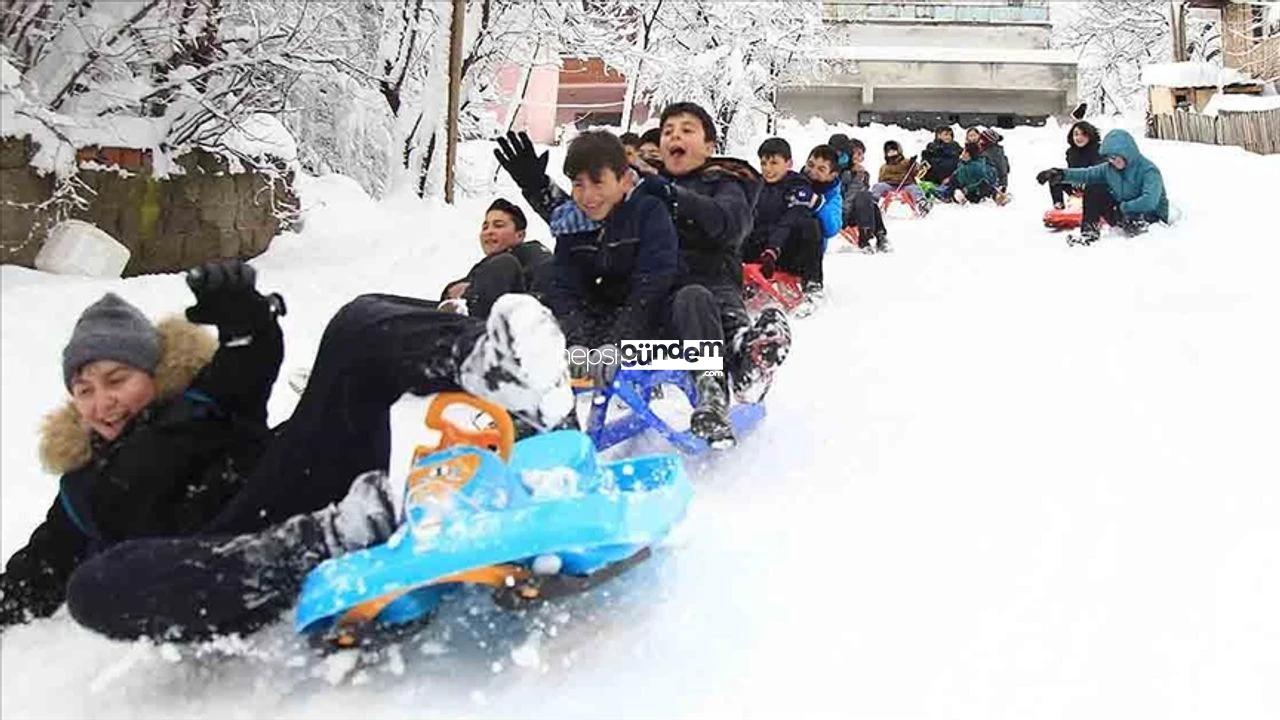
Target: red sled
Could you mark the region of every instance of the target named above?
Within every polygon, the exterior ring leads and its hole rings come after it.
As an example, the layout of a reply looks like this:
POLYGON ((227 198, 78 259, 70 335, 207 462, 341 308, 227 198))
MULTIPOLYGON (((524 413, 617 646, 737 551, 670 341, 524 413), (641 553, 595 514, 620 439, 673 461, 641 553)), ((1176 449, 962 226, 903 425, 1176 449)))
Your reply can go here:
POLYGON ((1083 214, 1082 209, 1078 207, 1059 209, 1053 208, 1045 212, 1043 220, 1044 224, 1047 228, 1062 230, 1078 228, 1081 223, 1083 214))
POLYGON ((880 205, 882 214, 888 215, 891 205, 895 202, 901 203, 910 208, 913 216, 917 217, 921 216, 920 209, 913 195, 904 189, 899 189, 886 192, 882 197, 880 201, 880 205))
POLYGON ((744 299, 750 311, 758 313, 773 302, 789 312, 804 304, 805 298, 799 278, 792 274, 776 269, 772 278, 765 278, 759 264, 755 263, 744 263, 743 268, 744 290, 744 299))

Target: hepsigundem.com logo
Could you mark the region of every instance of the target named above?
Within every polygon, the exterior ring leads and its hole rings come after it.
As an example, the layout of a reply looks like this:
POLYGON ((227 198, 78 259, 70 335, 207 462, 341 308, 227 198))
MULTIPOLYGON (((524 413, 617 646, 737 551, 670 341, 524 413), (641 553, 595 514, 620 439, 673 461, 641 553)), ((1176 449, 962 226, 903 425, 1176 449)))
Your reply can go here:
POLYGON ((596 348, 573 346, 566 350, 569 365, 586 366, 608 366, 625 369, 658 370, 723 371, 723 342, 710 340, 623 340, 617 345, 607 345, 596 348))

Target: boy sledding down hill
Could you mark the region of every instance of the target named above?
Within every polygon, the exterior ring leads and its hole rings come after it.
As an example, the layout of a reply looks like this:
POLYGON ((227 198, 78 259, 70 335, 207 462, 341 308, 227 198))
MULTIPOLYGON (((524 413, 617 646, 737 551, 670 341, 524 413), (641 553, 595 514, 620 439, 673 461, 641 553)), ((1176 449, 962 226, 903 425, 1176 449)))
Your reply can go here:
POLYGON ((1169 205, 1161 173, 1154 163, 1141 154, 1132 136, 1125 130, 1109 131, 1099 147, 1104 163, 1086 168, 1054 168, 1040 172, 1036 178, 1039 183, 1065 183, 1076 185, 1105 187, 1107 193, 1085 194, 1080 242, 1087 245, 1100 237, 1099 220, 1104 219, 1130 236, 1145 232, 1150 222, 1169 222, 1169 205))
POLYGON ((492 203, 486 212, 480 235, 480 243, 485 257, 474 265, 467 275, 446 285, 441 296, 441 309, 453 309, 478 318, 486 318, 494 302, 501 296, 508 293, 528 293, 539 297, 545 289, 547 272, 552 255, 544 246, 536 240, 526 240, 527 221, 522 211, 509 201, 499 198, 492 203))
POLYGON ((186 318, 154 325, 134 307, 111 293, 84 310, 62 354, 62 373, 71 400, 46 420, 40 449, 45 466, 62 474, 59 493, 25 547, 13 554, 0 577, 0 628, 52 614, 65 599, 74 620, 109 637, 187 640, 257 629, 293 604, 305 573, 327 558, 385 541, 399 522, 398 497, 386 475, 391 445, 389 407, 406 392, 422 395, 458 388, 491 400, 545 428, 558 422, 573 407, 561 333, 549 311, 527 295, 506 295, 495 302, 487 321, 437 310, 432 302, 386 295, 363 295, 341 308, 325 329, 311 377, 290 420, 268 429, 266 404, 284 352, 278 320, 284 301, 258 293, 252 268, 237 261, 204 265, 188 278, 196 299, 186 318), (217 342, 192 322, 217 326, 217 342))
POLYGON ((793 164, 790 145, 783 138, 767 138, 760 146, 758 152, 764 184, 755 207, 754 229, 743 244, 743 261, 758 262, 766 278, 772 278, 778 268, 801 278, 806 294, 815 295, 822 293, 822 245, 821 228, 813 213, 822 201, 805 176, 791 169, 793 164))
MULTIPOLYGON (((728 447, 736 443, 728 413, 731 379, 733 395, 745 402, 758 401, 768 390, 775 370, 784 360, 790 344, 790 331, 782 312, 767 308, 753 324, 742 301, 741 245, 752 229, 753 208, 761 183, 758 172, 741 160, 714 156, 716 137, 714 121, 704 109, 692 103, 674 103, 660 115, 662 172, 645 176, 633 193, 653 196, 665 204, 676 227, 680 249, 680 265, 664 315, 664 331, 679 340, 707 340, 724 342, 726 375, 696 374, 698 401, 691 416, 691 431, 714 447, 728 447)), ((496 155, 538 212, 563 203, 563 195, 545 176, 547 154, 538 155, 524 134, 509 134, 496 155)))

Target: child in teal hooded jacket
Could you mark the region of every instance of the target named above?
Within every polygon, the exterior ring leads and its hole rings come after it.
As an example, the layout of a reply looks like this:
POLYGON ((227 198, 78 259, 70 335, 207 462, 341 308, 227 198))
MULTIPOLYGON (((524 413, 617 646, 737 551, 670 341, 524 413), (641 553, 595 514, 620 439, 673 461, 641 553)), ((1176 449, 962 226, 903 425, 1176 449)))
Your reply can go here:
POLYGON ((1141 154, 1133 137, 1125 130, 1111 130, 1103 139, 1099 152, 1106 162, 1089 168, 1053 169, 1044 171, 1037 175, 1038 182, 1063 182, 1076 185, 1106 185, 1112 202, 1105 207, 1097 207, 1095 203, 1086 203, 1082 225, 1082 234, 1096 230, 1097 221, 1105 216, 1113 224, 1125 226, 1141 226, 1152 221, 1169 222, 1169 205, 1161 173, 1155 164, 1141 154))

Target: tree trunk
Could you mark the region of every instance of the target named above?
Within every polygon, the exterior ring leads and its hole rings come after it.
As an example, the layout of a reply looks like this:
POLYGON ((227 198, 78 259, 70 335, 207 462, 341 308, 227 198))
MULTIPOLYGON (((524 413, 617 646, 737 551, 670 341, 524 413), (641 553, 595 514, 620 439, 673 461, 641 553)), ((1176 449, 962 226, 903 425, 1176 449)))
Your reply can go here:
POLYGON ((454 200, 455 171, 458 141, 460 133, 458 125, 462 67, 462 48, 465 24, 466 0, 453 0, 452 7, 450 42, 448 98, 448 115, 446 131, 445 199, 446 203, 452 204, 454 200))

